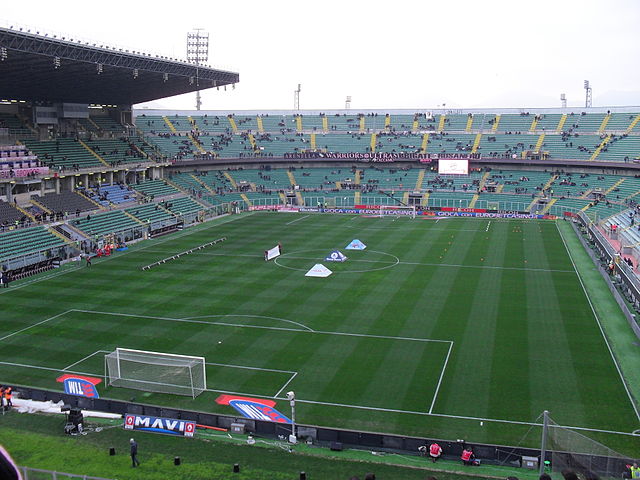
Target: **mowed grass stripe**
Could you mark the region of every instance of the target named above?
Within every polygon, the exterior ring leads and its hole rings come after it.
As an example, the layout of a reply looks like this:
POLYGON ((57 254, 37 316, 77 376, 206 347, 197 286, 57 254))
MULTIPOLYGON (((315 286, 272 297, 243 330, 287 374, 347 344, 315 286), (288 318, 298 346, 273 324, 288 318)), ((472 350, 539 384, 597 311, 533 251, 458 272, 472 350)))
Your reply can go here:
MULTIPOLYGON (((526 380, 529 369, 528 315, 528 306, 524 301, 526 294, 525 272, 520 270, 504 270, 501 281, 501 294, 496 300, 499 306, 494 333, 494 338, 489 395, 489 410, 491 418, 518 419, 529 421, 536 418, 531 413, 529 384, 526 380)), ((506 261, 514 264, 523 263, 524 253, 521 235, 516 227, 518 222, 509 222, 509 227, 505 234, 509 237, 509 246, 506 250, 506 261)))
MULTIPOLYGON (((483 344, 477 340, 479 330, 484 328, 483 319, 478 319, 473 309, 473 298, 480 285, 481 276, 485 270, 477 269, 449 268, 455 275, 454 281, 442 293, 446 300, 439 315, 435 333, 438 338, 447 336, 455 342, 439 398, 434 407, 434 412, 462 415, 474 414, 473 402, 476 396, 481 397, 487 387, 486 383, 478 382, 479 378, 471 379, 475 364, 483 361, 489 352, 483 344)), ((488 257, 490 247, 484 230, 478 229, 470 240, 466 234, 462 243, 455 237, 451 254, 457 256, 460 263, 476 262, 481 263, 488 257), (461 256, 464 249, 467 251, 461 256)))
MULTIPOLYGON (((572 293, 572 285, 576 275, 525 272, 526 298, 526 318, 528 326, 529 352, 529 370, 528 375, 531 394, 532 416, 537 417, 545 409, 551 412, 558 421, 567 424, 583 424, 585 411, 583 405, 579 400, 579 384, 573 358, 569 349, 569 337, 573 334, 566 324, 567 318, 560 305, 564 302, 573 308, 572 293), (558 291, 558 278, 566 284, 558 291), (550 396, 548 391, 553 391, 554 395, 550 396)), ((525 240, 526 249, 525 256, 530 259, 536 249, 535 255, 545 261, 554 256, 554 251, 548 251, 548 246, 557 251, 559 245, 543 243, 542 238, 551 233, 529 228, 525 240)))
MULTIPOLYGON (((456 405, 459 412, 474 412, 474 415, 484 417, 489 415, 489 381, 492 377, 492 366, 490 358, 494 351, 494 335, 501 291, 503 271, 498 269, 485 269, 478 272, 478 287, 473 295, 467 327, 457 338, 455 349, 457 369, 449 371, 446 378, 452 392, 466 392, 468 402, 472 395, 474 400, 467 404, 463 403, 456 405)), ((508 224, 500 223, 489 232, 479 232, 478 241, 485 246, 482 259, 491 264, 501 264, 504 260, 508 238, 508 224)), ((450 409, 436 409, 435 411, 450 412, 450 409)))

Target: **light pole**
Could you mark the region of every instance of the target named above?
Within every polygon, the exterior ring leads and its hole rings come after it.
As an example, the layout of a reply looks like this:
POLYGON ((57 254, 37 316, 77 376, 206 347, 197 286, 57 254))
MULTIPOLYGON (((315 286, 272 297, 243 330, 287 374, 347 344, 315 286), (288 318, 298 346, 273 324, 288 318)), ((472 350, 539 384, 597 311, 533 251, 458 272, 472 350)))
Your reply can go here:
MULTIPOLYGON (((187 61, 195 63, 196 67, 196 86, 199 87, 199 66, 207 62, 208 61, 209 45, 209 33, 197 28, 187 34, 187 61)), ((201 101, 200 90, 197 88, 196 95, 196 109, 200 111, 201 105, 201 101)))
POLYGON ((296 431, 295 416, 295 394, 292 390, 286 393, 288 399, 290 403, 291 409, 292 432, 289 438, 289 442, 294 444, 297 443, 296 431))

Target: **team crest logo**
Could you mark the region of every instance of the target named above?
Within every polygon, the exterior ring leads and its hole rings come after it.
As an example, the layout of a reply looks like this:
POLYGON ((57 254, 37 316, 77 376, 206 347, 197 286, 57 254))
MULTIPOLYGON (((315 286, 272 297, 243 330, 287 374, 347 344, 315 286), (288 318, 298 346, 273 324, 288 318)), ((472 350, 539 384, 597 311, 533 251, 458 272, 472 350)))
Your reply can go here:
POLYGON ((56 379, 57 382, 63 383, 65 392, 67 394, 92 398, 100 398, 96 387, 102 380, 99 378, 84 376, 73 374, 64 374, 56 379))

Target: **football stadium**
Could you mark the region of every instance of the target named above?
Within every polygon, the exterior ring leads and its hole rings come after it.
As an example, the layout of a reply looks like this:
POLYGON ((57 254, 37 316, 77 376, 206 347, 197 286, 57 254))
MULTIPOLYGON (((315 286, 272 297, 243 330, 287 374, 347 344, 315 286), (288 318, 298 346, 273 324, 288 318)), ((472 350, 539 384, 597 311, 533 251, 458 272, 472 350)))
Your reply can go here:
POLYGON ((187 59, 168 57, 10 25, 0 28, 0 350, 2 478, 191 478, 446 478, 636 478, 640 446, 640 106, 594 106, 590 81, 584 81, 584 105, 545 107, 352 108, 349 96, 344 108, 300 109, 301 84, 295 89, 293 109, 218 109, 201 101, 206 93, 240 89, 242 72, 205 66, 209 35, 198 29, 188 34, 187 59), (196 98, 196 109, 136 107, 178 95, 196 98))

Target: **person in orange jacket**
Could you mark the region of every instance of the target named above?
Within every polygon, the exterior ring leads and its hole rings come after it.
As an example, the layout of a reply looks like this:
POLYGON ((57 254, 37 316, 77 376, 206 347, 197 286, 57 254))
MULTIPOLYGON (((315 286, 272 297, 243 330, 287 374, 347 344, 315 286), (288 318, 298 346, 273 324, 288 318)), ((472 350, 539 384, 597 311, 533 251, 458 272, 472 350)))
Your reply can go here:
POLYGON ((4 390, 4 397, 7 408, 10 409, 12 406, 12 388, 11 386, 7 386, 4 390))
POLYGON ((474 465, 475 456, 474 455, 472 450, 470 446, 467 446, 463 451, 461 457, 461 459, 464 465, 474 465))
POLYGON ((441 457, 442 453, 442 449, 439 444, 438 444, 434 442, 430 445, 429 450, 429 454, 432 459, 433 463, 434 463, 441 457))

